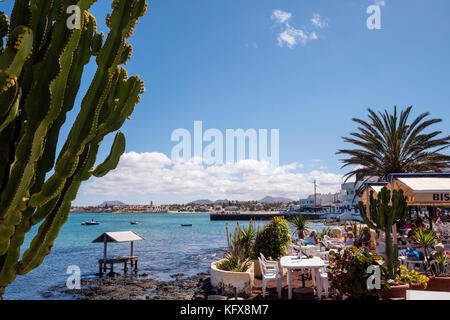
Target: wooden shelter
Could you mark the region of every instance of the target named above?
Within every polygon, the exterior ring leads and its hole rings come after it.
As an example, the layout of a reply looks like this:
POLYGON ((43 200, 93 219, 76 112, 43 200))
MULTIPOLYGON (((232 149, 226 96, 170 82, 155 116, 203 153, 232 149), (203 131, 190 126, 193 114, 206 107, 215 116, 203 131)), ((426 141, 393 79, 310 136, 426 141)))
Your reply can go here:
POLYGON ((127 264, 130 263, 130 266, 136 274, 138 270, 138 256, 134 256, 134 241, 141 241, 146 239, 132 231, 122 231, 120 232, 106 232, 101 235, 97 238, 92 241, 94 243, 104 243, 104 252, 103 259, 98 259, 99 265, 99 274, 103 276, 103 272, 107 272, 106 271, 108 263, 110 266, 110 272, 113 273, 114 272, 113 268, 115 263, 124 263, 124 273, 127 274, 127 264), (116 243, 130 242, 130 256, 122 256, 108 257, 107 252, 107 243, 111 242, 116 243))

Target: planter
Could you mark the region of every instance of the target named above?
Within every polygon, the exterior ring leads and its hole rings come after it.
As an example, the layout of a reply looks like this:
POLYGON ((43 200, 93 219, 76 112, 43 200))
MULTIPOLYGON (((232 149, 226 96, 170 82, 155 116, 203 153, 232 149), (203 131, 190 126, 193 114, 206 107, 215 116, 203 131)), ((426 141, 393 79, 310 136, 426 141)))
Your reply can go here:
POLYGON ((226 271, 218 269, 217 265, 225 259, 223 259, 211 263, 211 285, 216 288, 227 294, 234 295, 233 294, 250 296, 252 292, 252 288, 254 277, 254 265, 251 263, 249 269, 245 272, 238 272, 226 271))
POLYGON ((427 285, 427 289, 424 288, 422 284, 416 283, 412 283, 409 289, 410 290, 419 290, 423 291, 425 290, 429 290, 427 285))
MULTIPOLYGON (((254 277, 258 278, 258 279, 262 277, 259 261, 260 260, 253 260, 254 270, 254 277)), ((280 264, 280 261, 278 261, 278 265, 280 269, 281 270, 282 270, 282 275, 285 276, 287 275, 287 269, 282 269, 280 264)))
POLYGON ((445 276, 447 277, 430 277, 427 288, 426 290, 435 291, 439 291, 450 292, 450 276, 445 276))
POLYGON ((393 286, 392 285, 390 290, 382 290, 381 293, 383 300, 388 300, 393 298, 396 299, 402 298, 405 299, 406 297, 406 290, 410 290, 409 284, 400 284, 402 285, 393 286))

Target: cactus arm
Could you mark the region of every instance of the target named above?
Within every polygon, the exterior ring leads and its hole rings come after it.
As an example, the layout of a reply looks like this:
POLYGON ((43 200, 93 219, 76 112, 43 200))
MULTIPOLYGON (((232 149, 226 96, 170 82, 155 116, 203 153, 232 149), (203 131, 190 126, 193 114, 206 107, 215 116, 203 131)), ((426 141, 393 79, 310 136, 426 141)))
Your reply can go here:
POLYGON ((22 68, 25 62, 29 57, 30 54, 33 47, 33 33, 31 29, 27 27, 23 26, 17 26, 12 32, 10 37, 8 41, 8 47, 4 53, 0 57, 0 69, 8 71, 11 74, 16 75, 14 76, 20 75, 22 68))
MULTIPOLYGON (((18 269, 17 273, 22 275, 27 273, 40 264, 46 255, 50 253, 51 248, 63 224, 66 222, 69 215, 71 202, 75 199, 81 180, 75 175, 71 180, 66 183, 64 190, 51 212, 49 212, 43 223, 40 226, 37 234, 33 239, 28 249, 24 253, 18 265, 18 269)), ((77 169, 77 174, 83 171, 86 157, 87 159, 89 155, 90 149, 86 148, 83 153, 80 160, 80 165, 77 169)))
POLYGON ((60 155, 55 167, 55 172, 43 185, 41 192, 32 195, 29 205, 36 207, 40 206, 51 200, 63 187, 65 182, 71 175, 77 164, 78 158, 84 145, 98 133, 96 132, 100 110, 110 93, 113 76, 119 62, 120 54, 124 48, 124 40, 126 36, 130 36, 125 32, 130 29, 133 22, 135 13, 130 13, 126 10, 131 7, 137 8, 131 4, 138 2, 146 2, 139 0, 128 0, 121 1, 115 5, 111 18, 111 30, 104 45, 96 59, 98 68, 91 85, 82 103, 81 111, 78 115, 72 128, 65 146, 63 147, 64 153, 60 155))
POLYGON ((20 93, 19 93, 11 109, 8 113, 5 119, 0 122, 0 133, 16 118, 18 112, 20 101, 20 93))
POLYGON ((71 202, 74 200, 82 181, 89 179, 93 174, 102 175, 117 165, 118 159, 124 151, 125 140, 122 133, 118 133, 109 156, 103 164, 93 170, 99 146, 106 135, 118 129, 132 112, 143 91, 143 83, 138 76, 128 78, 125 69, 117 67, 131 58, 132 46, 124 41, 132 34, 138 18, 144 15, 146 8, 145 0, 113 0, 113 14, 108 15, 107 22, 110 31, 104 45, 102 40, 103 34, 96 33, 96 21, 87 11, 95 0, 16 0, 9 28, 4 14, 0 14, 0 39, 10 29, 7 48, 0 42, 0 86, 10 85, 7 89, 0 92, 0 152, 4 152, 0 167, 0 299, 6 286, 13 281, 17 274, 25 274, 39 265, 50 251, 56 237, 69 216, 71 202), (82 102, 81 108, 55 164, 55 156, 59 132, 68 112, 73 108, 84 68, 92 56, 97 56, 97 71, 82 102), (67 16, 64 9, 73 4, 78 4, 83 14, 80 29, 69 30, 65 25, 67 16), (36 235, 19 261, 25 234, 36 224, 42 222, 36 235), (46 174, 53 169, 53 175, 45 182, 46 174), (10 74, 17 78, 8 80, 10 74), (4 138, 12 142, 4 144, 4 138))
POLYGON ((101 177, 105 175, 110 171, 115 169, 119 162, 120 157, 124 153, 126 144, 125 137, 123 133, 119 131, 116 135, 113 143, 111 149, 110 153, 103 163, 97 166, 93 172, 94 177, 101 177))
POLYGON ((3 38, 7 35, 9 28, 9 22, 7 18, 7 16, 4 11, 0 11, 0 53, 2 53, 4 48, 3 47, 3 38))
POLYGON ((11 15, 11 19, 10 28, 13 29, 16 27, 20 25, 31 27, 30 23, 31 19, 30 5, 29 1, 25 1, 21 0, 23 1, 15 1, 15 2, 11 15))
MULTIPOLYGON (((55 47, 49 47, 43 62, 37 70, 37 73, 51 70, 53 72, 46 72, 47 79, 37 82, 30 92, 24 107, 30 120, 26 124, 24 128, 25 133, 19 143, 17 149, 18 156, 11 169, 11 175, 18 178, 10 180, 2 196, 2 205, 0 209, 0 218, 4 219, 1 227, 8 229, 0 239, 0 255, 7 249, 9 240, 6 236, 11 234, 15 225, 20 221, 21 216, 17 208, 22 203, 25 193, 32 181, 35 171, 36 163, 42 154, 44 141, 48 128, 58 115, 64 94, 65 84, 70 67, 73 51, 76 47, 81 31, 76 29, 72 31, 70 37, 63 37, 67 30, 64 17, 60 17, 53 32, 52 37, 55 47), (60 62, 54 68, 55 60, 60 62), (43 119, 40 113, 46 113, 43 119), (44 111, 46 105, 48 112, 44 111)), ((80 0, 79 5, 83 8, 87 6, 90 0, 80 0)))
POLYGON ((11 242, 8 251, 5 255, 3 264, 0 265, 0 287, 6 286, 14 280, 16 276, 15 267, 20 256, 20 248, 24 241, 25 234, 30 230, 31 226, 29 219, 34 209, 29 209, 23 214, 23 218, 20 224, 16 227, 14 235, 11 240, 11 242))
POLYGON ((369 219, 367 215, 367 212, 366 207, 362 201, 360 201, 359 204, 360 215, 366 225, 373 229, 378 229, 378 227, 371 221, 369 219))

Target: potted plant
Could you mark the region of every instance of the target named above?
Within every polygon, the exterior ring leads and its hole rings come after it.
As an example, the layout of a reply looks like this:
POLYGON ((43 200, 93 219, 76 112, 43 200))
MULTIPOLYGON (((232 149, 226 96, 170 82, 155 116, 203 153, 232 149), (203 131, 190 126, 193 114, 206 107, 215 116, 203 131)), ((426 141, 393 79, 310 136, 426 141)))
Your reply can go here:
POLYGON ((382 289, 388 288, 387 282, 388 274, 387 268, 383 265, 383 261, 381 257, 370 252, 367 248, 363 247, 358 249, 354 246, 343 249, 339 249, 337 252, 333 251, 330 252, 328 271, 331 276, 331 291, 335 293, 338 299, 348 298, 349 299, 378 299, 382 289), (371 266, 376 266, 380 271, 379 288, 368 286, 369 278, 373 275, 368 271, 371 266))
POLYGON ((275 261, 279 260, 282 256, 286 255, 288 247, 291 242, 291 238, 289 229, 286 218, 281 217, 274 217, 272 221, 265 226, 263 230, 257 233, 254 246, 254 257, 255 261, 254 266, 256 276, 261 276, 258 259, 261 252, 267 259, 271 259, 275 261))
POLYGON ((250 227, 242 230, 238 222, 233 234, 229 231, 227 223, 226 227, 228 250, 222 260, 211 262, 211 285, 226 294, 233 295, 244 295, 249 296, 251 295, 254 276, 254 267, 251 259, 252 235, 254 232, 250 221, 250 227))
POLYGON ((428 290, 435 291, 443 291, 450 292, 450 251, 443 251, 434 255, 434 259, 438 263, 438 267, 433 266, 430 261, 430 266, 427 271, 431 274, 429 275, 430 280, 428 284, 428 290))
POLYGON ((429 279, 428 277, 424 275, 419 273, 415 270, 408 270, 406 266, 402 265, 399 268, 399 273, 396 278, 397 283, 404 283, 408 284, 411 289, 412 289, 418 290, 422 288, 426 290, 429 279))

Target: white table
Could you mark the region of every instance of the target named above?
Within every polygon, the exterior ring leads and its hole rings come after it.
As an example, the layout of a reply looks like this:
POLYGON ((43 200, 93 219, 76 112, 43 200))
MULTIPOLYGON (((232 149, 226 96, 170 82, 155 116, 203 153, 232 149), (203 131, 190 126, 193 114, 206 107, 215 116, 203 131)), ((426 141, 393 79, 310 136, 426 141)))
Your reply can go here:
POLYGON ((315 277, 315 281, 317 290, 318 297, 321 298, 321 293, 322 289, 319 269, 325 266, 324 261, 320 257, 306 258, 300 259, 296 256, 285 256, 281 258, 280 263, 281 267, 287 269, 288 291, 288 299, 292 299, 292 281, 291 276, 292 270, 299 269, 313 269, 313 277, 315 277))

